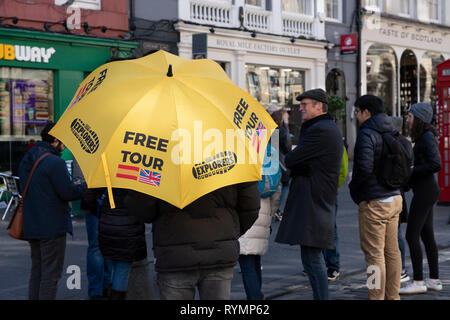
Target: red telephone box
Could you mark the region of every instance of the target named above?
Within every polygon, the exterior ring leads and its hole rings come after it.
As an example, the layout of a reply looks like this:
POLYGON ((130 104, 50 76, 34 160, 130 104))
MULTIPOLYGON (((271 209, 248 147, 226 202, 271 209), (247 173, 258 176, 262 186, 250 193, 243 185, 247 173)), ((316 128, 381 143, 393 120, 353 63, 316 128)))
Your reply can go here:
POLYGON ((439 172, 438 176, 438 180, 440 188, 440 193, 439 202, 450 202, 450 125, 450 59, 437 66, 437 103, 436 107, 437 119, 437 127, 439 135, 439 146, 442 163, 442 168, 439 172))

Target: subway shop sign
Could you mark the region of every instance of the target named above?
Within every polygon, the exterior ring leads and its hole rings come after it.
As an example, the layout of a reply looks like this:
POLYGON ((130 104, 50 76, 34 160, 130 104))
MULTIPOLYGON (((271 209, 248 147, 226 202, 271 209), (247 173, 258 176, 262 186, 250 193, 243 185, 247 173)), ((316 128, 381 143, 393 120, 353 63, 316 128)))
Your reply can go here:
POLYGON ((16 45, 0 43, 0 59, 5 60, 14 60, 28 62, 45 63, 49 63, 52 56, 56 51, 53 47, 47 48, 34 46, 20 45, 16 45))

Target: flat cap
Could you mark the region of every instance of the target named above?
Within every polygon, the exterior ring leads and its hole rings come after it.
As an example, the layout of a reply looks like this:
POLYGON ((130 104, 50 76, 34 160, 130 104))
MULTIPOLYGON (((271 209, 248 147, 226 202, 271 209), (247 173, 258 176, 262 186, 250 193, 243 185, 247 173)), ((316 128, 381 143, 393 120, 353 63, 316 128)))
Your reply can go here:
POLYGON ((328 104, 328 100, 327 93, 322 89, 313 89, 311 90, 305 91, 305 92, 297 97, 296 100, 300 101, 307 98, 315 100, 323 103, 328 104))

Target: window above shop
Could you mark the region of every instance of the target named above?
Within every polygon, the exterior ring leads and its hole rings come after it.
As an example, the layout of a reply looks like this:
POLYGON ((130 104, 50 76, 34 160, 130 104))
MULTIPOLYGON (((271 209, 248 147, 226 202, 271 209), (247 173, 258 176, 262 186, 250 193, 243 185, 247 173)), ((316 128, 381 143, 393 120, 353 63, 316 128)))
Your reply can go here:
POLYGON ((325 0, 325 16, 327 20, 336 21, 342 22, 342 0, 325 0))
POLYGON ((305 15, 313 15, 314 4, 313 0, 283 0, 282 5, 282 10, 285 12, 295 13, 305 15))
POLYGON ((375 11, 381 11, 381 1, 379 0, 365 0, 364 3, 364 5, 365 9, 375 11))
POLYGON ((58 6, 66 5, 70 5, 71 7, 84 9, 95 10, 101 10, 101 0, 55 0, 55 5, 60 5, 58 6))
POLYGON ((248 5, 249 5, 261 8, 265 8, 265 0, 245 0, 245 4, 248 5))

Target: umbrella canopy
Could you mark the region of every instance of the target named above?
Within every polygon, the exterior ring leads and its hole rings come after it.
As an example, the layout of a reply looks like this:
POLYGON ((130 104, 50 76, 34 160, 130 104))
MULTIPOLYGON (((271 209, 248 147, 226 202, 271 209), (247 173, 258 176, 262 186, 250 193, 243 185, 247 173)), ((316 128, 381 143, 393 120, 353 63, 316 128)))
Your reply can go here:
POLYGON ((204 195, 221 187, 242 182, 260 180, 264 151, 276 125, 268 113, 250 94, 233 84, 221 67, 211 59, 189 60, 162 51, 141 58, 108 63, 96 69, 82 83, 67 109, 50 133, 66 145, 79 163, 89 188, 108 187, 126 188, 148 194, 182 208, 204 195))

